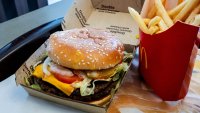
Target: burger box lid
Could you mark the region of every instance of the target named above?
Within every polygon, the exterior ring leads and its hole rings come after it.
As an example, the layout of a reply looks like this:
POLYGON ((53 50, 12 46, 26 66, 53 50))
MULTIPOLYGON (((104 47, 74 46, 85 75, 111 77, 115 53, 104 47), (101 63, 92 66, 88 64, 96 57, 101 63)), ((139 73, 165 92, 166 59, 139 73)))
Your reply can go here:
POLYGON ((74 28, 78 28, 87 27, 105 29, 113 33, 118 36, 118 37, 123 43, 128 44, 134 45, 138 45, 139 41, 136 37, 137 34, 139 29, 137 25, 133 20, 131 16, 128 12, 128 8, 129 6, 134 8, 135 9, 139 12, 141 11, 144 0, 75 0, 74 4, 73 5, 67 14, 66 14, 62 23, 62 26, 63 30, 71 29, 74 28))
MULTIPOLYGON (((66 15, 62 23, 62 27, 64 31, 65 30, 75 28, 88 27, 106 29, 113 33, 117 35, 124 45, 127 52, 132 52, 134 55, 135 51, 135 48, 138 43, 139 40, 134 37, 138 34, 138 27, 131 18, 131 17, 128 12, 127 7, 129 6, 133 7, 139 11, 141 10, 143 4, 142 0, 133 0, 135 1, 129 0, 102 0, 75 0, 74 3, 69 11, 66 15)), ((45 57, 46 53, 46 49, 48 40, 35 51, 30 57, 17 71, 15 75, 16 75, 16 81, 17 85, 19 84, 31 95, 35 96, 61 104, 69 106, 89 112, 102 113, 106 112, 108 108, 113 97, 113 94, 110 100, 107 104, 103 106, 99 106, 88 104, 88 103, 60 97, 42 92, 31 88, 26 86, 25 84, 24 77, 26 77, 30 76, 33 70, 33 66, 39 61, 45 57)), ((131 63, 130 61, 129 65, 129 67, 131 63)), ((126 75, 126 73, 123 74, 126 75)))

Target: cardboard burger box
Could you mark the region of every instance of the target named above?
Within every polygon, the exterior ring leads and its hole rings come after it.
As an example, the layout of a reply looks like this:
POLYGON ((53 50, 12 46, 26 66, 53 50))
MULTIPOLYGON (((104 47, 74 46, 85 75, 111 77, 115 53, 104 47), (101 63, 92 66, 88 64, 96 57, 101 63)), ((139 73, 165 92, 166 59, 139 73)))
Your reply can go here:
MULTIPOLYGON (((135 53, 135 47, 138 43, 138 39, 134 38, 136 37, 134 36, 138 34, 138 28, 136 24, 132 19, 129 13, 128 12, 127 7, 129 6, 133 7, 139 11, 141 10, 143 4, 142 0, 102 0, 75 0, 74 3, 69 11, 66 15, 62 23, 63 30, 65 30, 75 28, 88 27, 105 29, 117 35, 122 42, 124 43, 126 52, 130 52, 135 53)), ((17 70, 16 75, 16 83, 19 84, 31 95, 61 104, 77 108, 85 111, 99 113, 104 113, 108 109, 109 105, 112 100, 113 94, 110 100, 107 104, 102 106, 98 106, 86 103, 87 102, 78 101, 66 98, 64 98, 54 95, 45 93, 41 91, 30 88, 25 85, 24 77, 32 76, 31 75, 31 74, 33 70, 33 66, 39 61, 45 57, 48 40, 40 47, 39 47, 23 65, 17 70)))

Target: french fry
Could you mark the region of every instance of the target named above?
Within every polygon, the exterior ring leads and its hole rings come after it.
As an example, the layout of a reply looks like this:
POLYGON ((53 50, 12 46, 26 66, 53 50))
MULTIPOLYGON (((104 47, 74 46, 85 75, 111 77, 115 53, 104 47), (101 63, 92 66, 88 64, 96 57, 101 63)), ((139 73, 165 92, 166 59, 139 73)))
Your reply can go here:
POLYGON ((161 18, 162 17, 156 16, 153 18, 152 18, 148 24, 149 29, 151 26, 155 26, 156 25, 160 22, 161 18))
POLYGON ((152 7, 147 15, 148 18, 153 18, 155 16, 156 12, 156 9, 153 5, 152 7))
POLYGON ((147 15, 148 18, 153 18, 156 14, 156 6, 155 8, 154 4, 147 15))
POLYGON ((186 0, 184 1, 177 6, 172 9, 169 11, 168 12, 168 13, 170 17, 174 17, 183 9, 186 4, 188 0, 186 0))
POLYGON ((148 18, 144 18, 143 20, 146 25, 148 25, 150 21, 150 19, 148 18))
POLYGON ((157 11, 156 10, 156 15, 161 17, 160 13, 157 11))
POLYGON ((196 15, 194 20, 192 24, 192 25, 199 26, 200 26, 200 14, 196 15))
MULTIPOLYGON (((156 14, 157 11, 156 10, 155 4, 154 4, 147 15, 148 18, 153 18, 156 14)), ((166 0, 162 0, 163 5, 164 4, 166 0)))
POLYGON ((194 19, 197 13, 198 14, 200 11, 200 3, 191 13, 188 18, 187 18, 185 22, 187 23, 191 23, 194 19))
POLYGON ((136 12, 133 8, 129 7, 128 8, 129 12, 133 18, 137 23, 139 27, 143 32, 147 34, 151 34, 152 33, 147 27, 142 18, 137 11, 136 12))
POLYGON ((161 19, 159 23, 158 24, 159 28, 160 26, 160 30, 161 32, 167 30, 168 28, 168 27, 162 19, 161 19))
POLYGON ((158 34, 162 32, 164 32, 160 30, 158 31, 154 34, 158 34))
POLYGON ((185 21, 186 18, 195 6, 198 4, 199 0, 188 0, 188 1, 184 7, 173 20, 175 22, 179 20, 181 21, 185 21))
POLYGON ((148 29, 151 31, 151 34, 154 34, 159 31, 159 27, 157 26, 152 26, 148 29))
POLYGON ((161 0, 155 0, 155 5, 159 14, 160 16, 161 14, 161 16, 166 24, 167 24, 168 27, 171 27, 173 24, 173 22, 169 16, 162 3, 161 0))
POLYGON ((180 4, 185 0, 178 0, 178 4, 180 4))

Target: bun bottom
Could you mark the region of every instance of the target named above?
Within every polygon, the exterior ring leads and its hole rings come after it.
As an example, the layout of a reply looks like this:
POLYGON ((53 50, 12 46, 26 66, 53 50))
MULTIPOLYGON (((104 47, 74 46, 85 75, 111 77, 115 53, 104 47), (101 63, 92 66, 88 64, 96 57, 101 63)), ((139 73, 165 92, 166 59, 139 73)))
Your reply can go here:
POLYGON ((111 95, 108 95, 103 98, 102 99, 89 102, 89 104, 98 105, 96 106, 101 106, 105 104, 111 99, 111 95))

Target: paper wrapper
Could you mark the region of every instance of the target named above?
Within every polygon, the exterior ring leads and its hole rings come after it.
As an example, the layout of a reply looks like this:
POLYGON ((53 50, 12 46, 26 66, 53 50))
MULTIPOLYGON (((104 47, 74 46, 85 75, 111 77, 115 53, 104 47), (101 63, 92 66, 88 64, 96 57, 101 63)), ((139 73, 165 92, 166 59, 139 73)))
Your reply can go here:
MULTIPOLYGON (((196 26, 189 25, 178 21, 171 27, 167 30, 159 34, 150 35, 145 33, 141 31, 140 34, 140 55, 139 60, 140 58, 140 64, 139 69, 140 73, 144 78, 147 84, 149 84, 156 94, 164 100, 167 101, 173 101, 178 100, 184 98, 187 93, 189 85, 193 67, 194 61, 196 54, 196 52, 192 52, 192 50, 196 51, 195 50, 194 44, 197 38, 197 35, 199 28, 196 26)), ((147 8, 143 8, 143 11, 146 13, 144 9, 149 9, 147 8)), ((144 6, 148 4, 146 2, 144 6)), ((143 12, 143 16, 145 17, 145 15, 143 12)))

